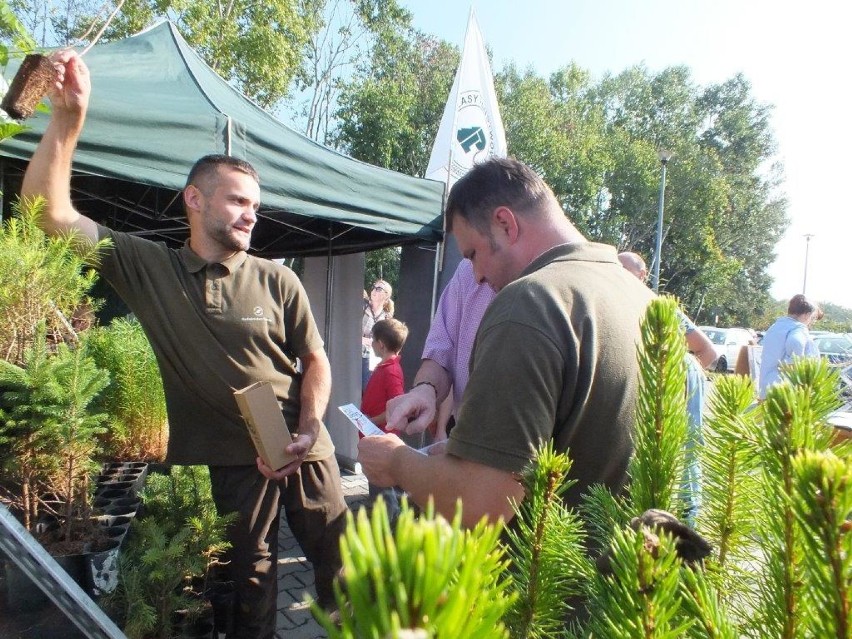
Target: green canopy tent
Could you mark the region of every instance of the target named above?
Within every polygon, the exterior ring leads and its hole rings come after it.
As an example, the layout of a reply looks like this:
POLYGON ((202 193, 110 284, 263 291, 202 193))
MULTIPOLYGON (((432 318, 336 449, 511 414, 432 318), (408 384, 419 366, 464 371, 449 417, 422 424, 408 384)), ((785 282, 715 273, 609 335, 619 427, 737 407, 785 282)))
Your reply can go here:
MULTIPOLYGON (((182 243, 188 234, 179 194, 192 163, 207 153, 224 153, 250 161, 261 177, 262 205, 253 236, 253 253, 267 257, 353 253, 383 246, 422 242, 433 243, 441 239, 442 183, 411 177, 356 161, 319 144, 285 126, 225 82, 189 46, 172 23, 164 22, 121 41, 97 45, 84 57, 91 71, 93 91, 87 122, 74 159, 72 193, 78 209, 109 226, 173 244, 182 243)), ((22 172, 46 126, 48 115, 41 112, 27 122, 31 130, 0 145, 3 193, 17 192, 22 172)), ((8 67, 5 76, 10 80, 18 63, 8 67)))

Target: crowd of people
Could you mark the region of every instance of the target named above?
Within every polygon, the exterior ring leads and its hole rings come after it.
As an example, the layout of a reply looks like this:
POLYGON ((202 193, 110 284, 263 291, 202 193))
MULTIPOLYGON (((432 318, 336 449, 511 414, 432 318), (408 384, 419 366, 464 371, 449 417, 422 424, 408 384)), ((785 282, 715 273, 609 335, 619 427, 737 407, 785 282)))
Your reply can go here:
MULTIPOLYGON (((514 159, 493 159, 477 165, 452 187, 445 207, 446 223, 464 257, 438 302, 419 369, 406 393, 399 357, 409 330, 393 315, 392 286, 379 279, 365 295, 362 325, 362 410, 389 434, 359 441, 359 458, 374 494, 401 488, 420 507, 433 497, 437 512, 451 518, 460 499, 464 524, 473 525, 482 518, 512 520, 514 502, 524 498, 518 476, 543 442, 552 441, 559 452, 571 451, 573 484, 563 498, 572 506, 591 485, 601 483, 616 494, 625 487, 639 379, 636 353, 642 316, 654 295, 644 284, 647 271, 640 256, 587 240, 566 216, 550 188, 533 169, 514 159), (421 433, 436 423, 439 406, 451 401, 451 420, 434 435, 445 443, 424 455, 405 444, 397 434, 421 433)), ((315 571, 319 605, 334 607, 332 584, 341 567, 338 542, 346 512, 334 449, 323 421, 330 400, 331 370, 304 288, 290 269, 247 254, 260 200, 259 176, 247 162, 223 155, 204 156, 190 170, 182 196, 191 236, 178 250, 102 226, 75 209, 70 198, 71 163, 84 124, 91 88, 87 67, 74 51, 54 55, 59 78, 51 92, 52 118, 22 180, 22 197, 45 197, 44 228, 50 234, 74 232, 82 242, 110 241, 97 268, 135 314, 151 340, 163 376, 170 426, 167 463, 208 465, 218 512, 239 514, 229 531, 229 570, 236 583, 238 608, 234 637, 274 637, 277 594, 277 538, 280 508, 315 571), (287 450, 296 460, 281 469, 269 468, 257 457, 232 393, 258 380, 270 380, 294 437, 287 450)), ((763 365, 811 352, 806 332, 816 308, 799 295, 790 303, 790 313, 766 333, 763 365)), ((712 363, 712 346, 685 315, 681 322, 688 347, 691 446, 699 445, 704 376, 701 369, 712 363)), ((778 377, 768 365, 760 393, 778 377)))

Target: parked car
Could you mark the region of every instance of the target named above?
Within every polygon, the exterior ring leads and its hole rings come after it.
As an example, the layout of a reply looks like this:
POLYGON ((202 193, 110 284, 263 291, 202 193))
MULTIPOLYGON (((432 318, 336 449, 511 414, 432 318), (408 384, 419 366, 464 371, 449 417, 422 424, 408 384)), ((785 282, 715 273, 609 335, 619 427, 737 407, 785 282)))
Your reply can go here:
POLYGON ((822 357, 826 358, 832 364, 847 362, 852 360, 852 339, 848 334, 836 333, 821 333, 812 337, 822 357))
POLYGON ((715 366, 716 372, 726 372, 735 370, 737 360, 741 347, 749 344, 754 339, 748 329, 738 327, 724 328, 705 326, 701 326, 700 329, 705 333, 712 343, 717 355, 715 366))

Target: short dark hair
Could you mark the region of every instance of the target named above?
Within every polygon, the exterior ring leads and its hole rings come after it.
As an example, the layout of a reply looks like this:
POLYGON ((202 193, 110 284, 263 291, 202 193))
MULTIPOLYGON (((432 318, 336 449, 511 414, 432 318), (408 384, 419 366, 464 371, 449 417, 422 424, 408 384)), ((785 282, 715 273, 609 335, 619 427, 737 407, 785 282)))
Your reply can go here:
POLYGON ((193 185, 201 189, 200 183, 204 181, 208 178, 221 167, 228 167, 246 174, 252 177, 255 181, 260 182, 258 174, 252 165, 245 160, 222 154, 209 154, 197 160, 190 171, 186 181, 186 187, 193 185))
POLYGON ((796 294, 790 300, 788 306, 788 314, 792 316, 797 316, 806 313, 812 313, 819 310, 817 305, 809 300, 804 294, 796 294))
POLYGON ((381 320, 375 323, 372 328, 372 337, 376 340, 381 342, 394 353, 398 353, 402 350, 408 335, 408 328, 404 323, 396 319, 390 318, 381 320))
POLYGON ((490 235, 491 214, 497 207, 506 206, 519 215, 535 215, 547 209, 549 205, 556 204, 556 199, 551 189, 535 171, 524 163, 512 158, 494 158, 476 165, 466 174, 455 183, 450 192, 446 206, 446 220, 447 230, 451 232, 454 217, 459 216, 480 233, 490 235))

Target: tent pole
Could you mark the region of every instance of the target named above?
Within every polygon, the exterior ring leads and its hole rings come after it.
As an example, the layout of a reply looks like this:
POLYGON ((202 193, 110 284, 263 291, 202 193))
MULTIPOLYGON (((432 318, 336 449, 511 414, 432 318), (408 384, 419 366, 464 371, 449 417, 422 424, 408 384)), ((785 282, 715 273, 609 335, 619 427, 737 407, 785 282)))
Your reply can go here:
MULTIPOLYGON (((448 178, 442 197, 442 239, 437 242, 436 247, 435 265, 433 275, 432 297, 431 301, 430 318, 434 316, 439 295, 438 290, 439 287, 440 273, 443 269, 443 260, 445 240, 447 231, 446 228, 446 204, 448 196, 448 178)), ((449 159, 450 164, 452 161, 452 153, 449 159)), ((448 177, 449 175, 449 165, 448 167, 448 177)))
POLYGON ((225 144, 225 154, 231 157, 232 153, 231 143, 232 129, 231 131, 232 123, 232 119, 230 115, 228 115, 226 121, 225 144))
POLYGON ((329 225, 329 236, 327 259, 326 290, 324 332, 324 339, 327 351, 330 344, 331 316, 331 305, 333 300, 332 289, 334 280, 333 265, 332 242, 332 232, 331 225, 329 225))

